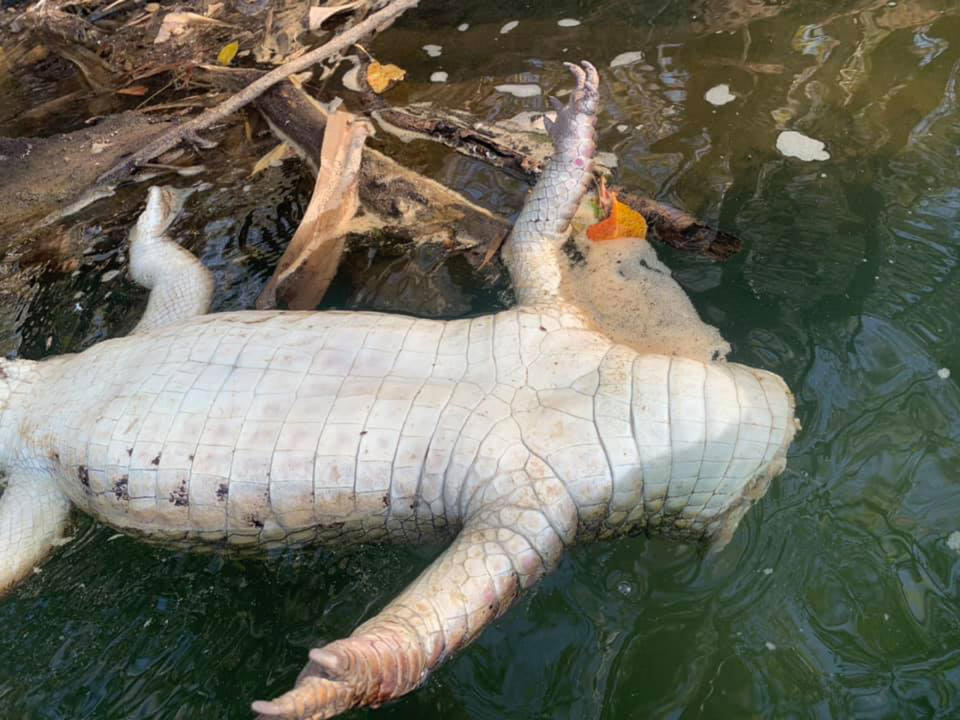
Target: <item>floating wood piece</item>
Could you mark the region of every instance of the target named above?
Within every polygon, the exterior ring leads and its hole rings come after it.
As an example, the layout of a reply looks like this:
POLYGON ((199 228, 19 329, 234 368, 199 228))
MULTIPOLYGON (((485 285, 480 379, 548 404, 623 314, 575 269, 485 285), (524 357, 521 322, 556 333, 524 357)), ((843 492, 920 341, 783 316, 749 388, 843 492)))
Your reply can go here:
POLYGON ((257 309, 270 309, 280 305, 297 310, 313 309, 319 304, 335 275, 344 247, 345 235, 359 205, 357 185, 364 143, 372 129, 368 122, 340 110, 328 118, 323 138, 320 166, 312 196, 298 229, 256 303, 257 309))

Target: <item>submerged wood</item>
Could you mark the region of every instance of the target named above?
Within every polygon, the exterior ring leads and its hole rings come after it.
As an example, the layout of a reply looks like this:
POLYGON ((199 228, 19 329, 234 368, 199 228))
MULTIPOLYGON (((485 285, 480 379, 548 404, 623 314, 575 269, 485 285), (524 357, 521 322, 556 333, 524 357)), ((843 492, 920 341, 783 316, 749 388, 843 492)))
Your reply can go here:
POLYGON ((682 210, 620 187, 615 187, 618 199, 643 215, 649 226, 653 228, 657 239, 681 251, 692 252, 720 261, 726 260, 737 254, 742 248, 742 242, 735 236, 704 224, 692 215, 682 210))

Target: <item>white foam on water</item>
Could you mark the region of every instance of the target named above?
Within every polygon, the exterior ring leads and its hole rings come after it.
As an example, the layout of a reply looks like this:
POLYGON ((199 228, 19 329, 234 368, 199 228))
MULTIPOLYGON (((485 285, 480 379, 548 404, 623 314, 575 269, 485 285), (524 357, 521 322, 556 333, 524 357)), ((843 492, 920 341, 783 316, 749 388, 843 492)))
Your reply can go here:
POLYGON ((705 96, 706 101, 716 106, 721 106, 734 101, 737 97, 730 92, 729 84, 720 84, 708 90, 705 96))
POLYGON ((804 161, 824 161, 830 159, 830 154, 825 149, 824 143, 795 131, 782 131, 776 140, 776 147, 782 154, 788 157, 794 157, 804 161))
POLYGON ((443 71, 435 71, 430 76, 430 81, 434 83, 442 83, 447 82, 449 76, 447 72, 443 71))
POLYGON ((460 32, 465 32, 469 29, 470 25, 467 23, 461 23, 456 29, 460 32))
POLYGON ((641 51, 632 51, 630 52, 625 52, 618 55, 610 62, 610 67, 613 68, 629 65, 639 61, 643 60, 645 54, 641 51))
POLYGON ((947 539, 947 545, 950 549, 960 553, 960 531, 953 531, 947 539))
POLYGON ((506 34, 510 32, 514 29, 519 25, 519 21, 509 21, 500 28, 500 34, 506 34))
POLYGON ((571 18, 565 18, 558 21, 557 25, 561 27, 575 27, 581 25, 581 21, 571 18))
MULTIPOLYGON (((944 367, 938 370, 937 374, 941 379, 945 380, 950 378, 951 374, 950 370, 944 367)), ((959 537, 960 533, 957 533, 959 537)))
POLYGON ((441 56, 442 52, 442 46, 435 44, 428 44, 421 47, 426 53, 430 57, 437 57, 441 56))
POLYGON ((542 91, 539 85, 533 84, 502 84, 494 87, 499 92, 507 93, 519 98, 533 97, 541 95, 542 91))

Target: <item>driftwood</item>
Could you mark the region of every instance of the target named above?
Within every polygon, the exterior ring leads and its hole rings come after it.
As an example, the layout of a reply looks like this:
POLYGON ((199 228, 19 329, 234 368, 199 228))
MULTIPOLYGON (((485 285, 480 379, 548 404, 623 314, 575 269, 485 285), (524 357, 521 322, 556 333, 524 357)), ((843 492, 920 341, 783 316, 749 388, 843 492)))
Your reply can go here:
POLYGON ((420 0, 394 0, 385 7, 351 28, 338 35, 329 42, 263 75, 227 100, 184 123, 171 129, 103 174, 97 181, 102 185, 114 184, 126 178, 138 167, 187 140, 203 145, 197 133, 221 121, 253 101, 276 84, 290 76, 308 69, 313 65, 341 52, 373 32, 389 25, 406 10, 417 5, 420 0))
POLYGON ((381 127, 396 134, 403 139, 409 139, 409 135, 441 143, 463 154, 480 159, 524 179, 531 179, 541 172, 545 161, 554 150, 544 128, 543 134, 533 132, 517 124, 501 123, 497 124, 481 123, 468 113, 454 110, 439 111, 428 105, 412 105, 405 108, 390 108, 375 110, 371 114, 381 127))
MULTIPOLYGON (((406 138, 415 137, 441 143, 461 153, 484 161, 533 181, 541 171, 546 153, 550 152, 547 135, 537 132, 536 126, 528 121, 526 128, 514 121, 492 124, 478 122, 467 114, 418 105, 405 108, 394 108, 375 111, 373 115, 383 128, 406 138)), ((654 238, 682 251, 693 252, 718 260, 726 260, 742 248, 739 238, 704 224, 688 213, 650 198, 618 188, 619 198, 645 216, 654 238)))

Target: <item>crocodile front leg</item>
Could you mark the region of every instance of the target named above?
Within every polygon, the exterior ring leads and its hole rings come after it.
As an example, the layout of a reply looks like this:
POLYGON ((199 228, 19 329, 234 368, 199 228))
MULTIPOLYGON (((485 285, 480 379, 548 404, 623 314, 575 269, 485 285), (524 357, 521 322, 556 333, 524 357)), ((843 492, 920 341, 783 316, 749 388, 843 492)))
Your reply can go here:
MULTIPOLYGON (((310 652, 310 659, 293 690, 270 702, 253 702, 253 710, 263 717, 303 720, 324 720, 352 708, 380 705, 416 689, 436 666, 473 640, 490 622, 505 612, 520 593, 557 566, 565 545, 571 541, 577 524, 572 502, 558 502, 545 510, 537 495, 555 495, 559 488, 539 488, 523 471, 498 478, 480 493, 479 506, 450 547, 396 599, 347 637, 310 652)), ((541 484, 557 481, 539 480, 541 484)))
POLYGON ((576 79, 576 86, 567 105, 558 107, 557 121, 546 124, 555 146, 555 152, 525 204, 503 249, 503 256, 509 270, 519 305, 528 305, 557 300, 561 278, 559 251, 567 236, 569 225, 592 178, 592 165, 596 148, 595 127, 599 98, 598 90, 599 76, 593 65, 584 61, 581 66, 565 63, 576 79))
POLYGON ((17 472, 7 479, 7 483, 0 500, 0 595, 11 589, 37 566, 58 542, 68 517, 70 504, 66 497, 49 477, 42 476, 38 477, 17 472))

